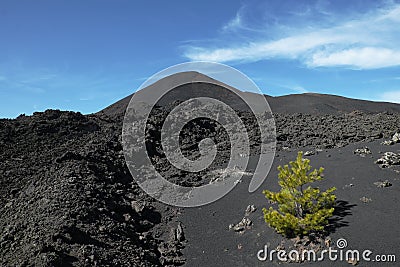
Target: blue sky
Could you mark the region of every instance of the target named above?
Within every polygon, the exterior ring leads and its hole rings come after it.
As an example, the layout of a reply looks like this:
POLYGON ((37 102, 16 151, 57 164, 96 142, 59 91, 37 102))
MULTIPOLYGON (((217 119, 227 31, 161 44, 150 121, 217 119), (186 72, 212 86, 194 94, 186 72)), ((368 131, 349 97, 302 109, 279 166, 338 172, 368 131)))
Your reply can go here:
POLYGON ((150 76, 172 65, 188 61, 207 60, 227 64, 250 76, 265 94, 275 95, 309 92, 335 94, 349 97, 381 101, 400 102, 400 1, 335 0, 285 1, 160 1, 104 0, 68 1, 46 0, 1 0, 0 8, 0 117, 15 117, 22 113, 30 114, 50 108, 80 111, 84 113, 95 112, 133 92, 150 76))

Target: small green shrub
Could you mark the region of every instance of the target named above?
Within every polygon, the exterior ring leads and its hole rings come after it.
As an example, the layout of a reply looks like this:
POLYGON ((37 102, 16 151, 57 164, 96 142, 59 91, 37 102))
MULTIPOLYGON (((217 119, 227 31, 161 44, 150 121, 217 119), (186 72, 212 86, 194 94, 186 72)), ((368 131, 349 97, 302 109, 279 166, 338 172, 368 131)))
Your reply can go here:
POLYGON ((264 190, 265 197, 273 203, 278 203, 278 211, 271 207, 269 209, 263 208, 264 218, 266 222, 279 233, 288 237, 308 235, 311 232, 319 232, 323 231, 328 223, 328 219, 333 215, 336 196, 332 193, 337 189, 333 187, 323 192, 317 187, 306 186, 306 184, 321 180, 324 168, 316 169, 310 172, 311 167, 309 159, 303 159, 303 153, 299 152, 296 160, 291 162, 287 165, 278 167, 279 173, 279 184, 281 188, 280 192, 275 193, 268 190, 264 190))

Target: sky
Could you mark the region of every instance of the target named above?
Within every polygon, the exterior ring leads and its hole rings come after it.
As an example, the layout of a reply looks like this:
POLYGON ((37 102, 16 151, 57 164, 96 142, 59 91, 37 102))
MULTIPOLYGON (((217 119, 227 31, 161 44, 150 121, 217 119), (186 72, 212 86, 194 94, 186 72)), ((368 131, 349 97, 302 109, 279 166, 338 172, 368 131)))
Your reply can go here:
POLYGON ((228 1, 216 0, 190 1, 178 0, 174 1, 92 0, 79 1, 75 0, 1 0, 0 8, 0 118, 13 118, 23 113, 29 115, 36 111, 43 111, 49 108, 78 111, 85 114, 96 112, 137 90, 143 82, 154 74, 173 65, 190 61, 209 61, 223 63, 233 67, 250 77, 265 94, 274 96, 309 92, 340 95, 353 98, 400 103, 400 1, 334 0, 300 0, 228 1))

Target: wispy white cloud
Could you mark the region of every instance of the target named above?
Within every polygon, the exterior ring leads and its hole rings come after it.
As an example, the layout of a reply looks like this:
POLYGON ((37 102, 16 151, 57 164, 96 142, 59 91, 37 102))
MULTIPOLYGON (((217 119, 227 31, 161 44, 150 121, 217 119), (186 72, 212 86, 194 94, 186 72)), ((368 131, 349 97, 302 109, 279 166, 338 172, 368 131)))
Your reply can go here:
POLYGON ((235 30, 244 26, 242 24, 243 22, 242 17, 240 13, 241 12, 237 12, 234 18, 232 19, 226 24, 222 27, 222 30, 227 31, 235 30))
POLYGON ((311 60, 306 63, 310 66, 350 66, 355 68, 364 69, 381 68, 395 66, 400 65, 400 50, 397 51, 390 49, 378 47, 364 47, 362 48, 356 48, 344 50, 337 52, 330 53, 324 52, 317 52, 311 56, 311 60))
POLYGON ((303 87, 301 86, 296 86, 292 88, 292 90, 298 93, 308 93, 309 91, 303 87))
POLYGON ((227 33, 229 34, 234 33, 238 34, 247 33, 259 33, 263 31, 265 31, 265 29, 261 29, 257 27, 253 27, 247 22, 246 17, 248 17, 249 7, 248 5, 242 5, 236 13, 235 16, 226 23, 221 27, 222 33, 227 33))
MULTIPOLYGON (((400 4, 391 4, 385 7, 373 10, 365 14, 337 21, 329 27, 320 27, 313 22, 314 24, 304 28, 295 30, 295 26, 285 24, 287 31, 277 38, 269 36, 262 39, 252 40, 242 43, 233 45, 227 44, 218 47, 196 46, 187 47, 184 55, 191 60, 202 60, 222 62, 242 61, 246 62, 282 58, 301 61, 308 67, 324 67, 341 66, 358 69, 371 69, 395 66, 400 66, 400 4)), ((236 16, 223 27, 227 29, 238 28, 243 25, 243 17, 239 11, 236 16)))
POLYGON ((231 48, 210 49, 204 48, 193 48, 186 53, 187 57, 193 60, 201 60, 223 62, 240 60, 245 61, 255 61, 264 59, 268 59, 276 57, 289 58, 293 59, 298 57, 302 54, 312 49, 322 45, 337 42, 344 38, 344 36, 333 35, 328 32, 315 32, 304 35, 292 36, 273 41, 249 43, 241 47, 231 48))
POLYGON ((400 105, 400 90, 396 91, 388 91, 383 93, 380 98, 381 101, 396 103, 399 103, 400 105))

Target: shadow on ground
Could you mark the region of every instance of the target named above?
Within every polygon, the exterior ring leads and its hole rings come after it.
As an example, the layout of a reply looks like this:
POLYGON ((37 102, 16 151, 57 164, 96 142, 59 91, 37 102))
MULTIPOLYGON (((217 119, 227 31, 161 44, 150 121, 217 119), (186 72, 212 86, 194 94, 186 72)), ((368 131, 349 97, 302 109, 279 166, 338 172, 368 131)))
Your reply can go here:
POLYGON ((335 210, 331 219, 329 219, 329 225, 326 229, 328 234, 335 233, 337 229, 348 226, 349 225, 348 221, 344 220, 346 216, 350 216, 352 215, 351 210, 353 207, 358 206, 355 204, 351 204, 347 201, 343 200, 338 200, 337 202, 336 200, 336 205, 334 206, 335 210))

